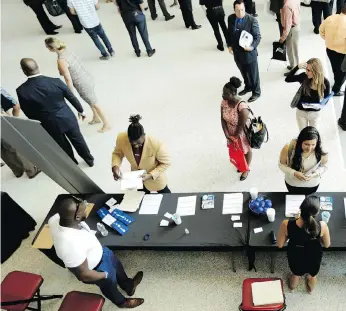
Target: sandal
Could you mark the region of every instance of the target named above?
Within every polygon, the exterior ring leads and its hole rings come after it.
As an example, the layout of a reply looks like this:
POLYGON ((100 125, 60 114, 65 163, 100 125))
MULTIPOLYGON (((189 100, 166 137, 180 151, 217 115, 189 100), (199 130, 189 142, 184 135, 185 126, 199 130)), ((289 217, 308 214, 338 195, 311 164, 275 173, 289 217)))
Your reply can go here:
POLYGON ((243 180, 247 179, 248 176, 250 171, 246 171, 242 173, 240 177, 240 181, 245 181, 243 180), (245 177, 243 174, 245 173, 247 173, 245 177))
POLYGON ((99 133, 103 133, 108 131, 112 128, 111 127, 107 125, 108 126, 103 126, 102 128, 98 130, 99 133))
POLYGON ((93 119, 89 122, 88 123, 89 125, 93 125, 96 124, 101 123, 101 120, 99 119, 93 119))

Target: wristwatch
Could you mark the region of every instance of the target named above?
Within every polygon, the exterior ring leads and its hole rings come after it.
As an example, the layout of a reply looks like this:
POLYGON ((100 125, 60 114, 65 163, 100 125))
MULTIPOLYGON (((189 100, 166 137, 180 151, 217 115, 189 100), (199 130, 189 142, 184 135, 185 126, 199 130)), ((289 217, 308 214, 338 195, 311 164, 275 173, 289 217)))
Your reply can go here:
POLYGON ((108 279, 108 275, 109 275, 107 271, 103 272, 105 273, 105 279, 108 279))

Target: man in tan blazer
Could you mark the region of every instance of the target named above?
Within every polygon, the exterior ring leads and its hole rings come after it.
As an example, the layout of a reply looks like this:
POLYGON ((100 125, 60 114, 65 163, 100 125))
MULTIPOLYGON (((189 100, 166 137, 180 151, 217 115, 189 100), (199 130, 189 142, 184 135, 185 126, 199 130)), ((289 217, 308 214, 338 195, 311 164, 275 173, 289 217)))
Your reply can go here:
POLYGON ((170 190, 167 185, 167 180, 164 172, 171 165, 169 156, 165 147, 161 142, 154 138, 145 134, 143 127, 139 122, 142 117, 138 115, 130 116, 130 123, 127 133, 120 133, 117 138, 116 145, 112 155, 112 170, 115 181, 121 179, 122 175, 120 168, 123 157, 125 156, 130 163, 132 171, 141 170, 145 170, 146 172, 142 177, 144 185, 143 190, 147 193, 154 191, 161 193, 170 193, 170 190))

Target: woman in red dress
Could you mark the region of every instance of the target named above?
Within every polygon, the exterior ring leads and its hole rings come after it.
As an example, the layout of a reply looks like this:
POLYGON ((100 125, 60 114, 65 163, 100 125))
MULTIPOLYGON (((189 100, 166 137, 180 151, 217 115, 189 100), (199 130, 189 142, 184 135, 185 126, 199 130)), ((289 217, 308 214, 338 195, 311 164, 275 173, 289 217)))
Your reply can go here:
MULTIPOLYGON (((252 151, 248 140, 244 131, 244 127, 248 118, 249 111, 248 106, 237 94, 237 89, 241 86, 241 82, 237 77, 232 77, 228 83, 224 86, 223 91, 223 100, 221 104, 221 122, 224 133, 226 137, 228 146, 233 145, 242 150, 249 167, 252 159, 252 151)), ((241 173, 240 180, 242 181, 246 179, 249 173, 250 169, 241 173)))

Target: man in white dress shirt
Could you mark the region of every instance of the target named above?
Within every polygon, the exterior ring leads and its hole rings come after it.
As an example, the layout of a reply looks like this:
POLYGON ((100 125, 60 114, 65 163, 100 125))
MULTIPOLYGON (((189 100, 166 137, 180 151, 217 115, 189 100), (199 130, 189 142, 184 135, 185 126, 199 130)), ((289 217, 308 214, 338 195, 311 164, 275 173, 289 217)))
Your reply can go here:
POLYGON ((133 279, 128 277, 121 263, 111 250, 106 247, 102 247, 98 240, 84 221, 86 218, 86 202, 72 196, 61 200, 60 205, 59 212, 51 217, 48 222, 57 256, 62 260, 67 268, 82 282, 97 285, 105 297, 109 299, 120 308, 134 308, 144 303, 144 299, 138 298, 125 298, 117 288, 117 284, 130 296, 134 295, 136 288, 140 283, 143 277, 143 271, 138 272, 133 279))

